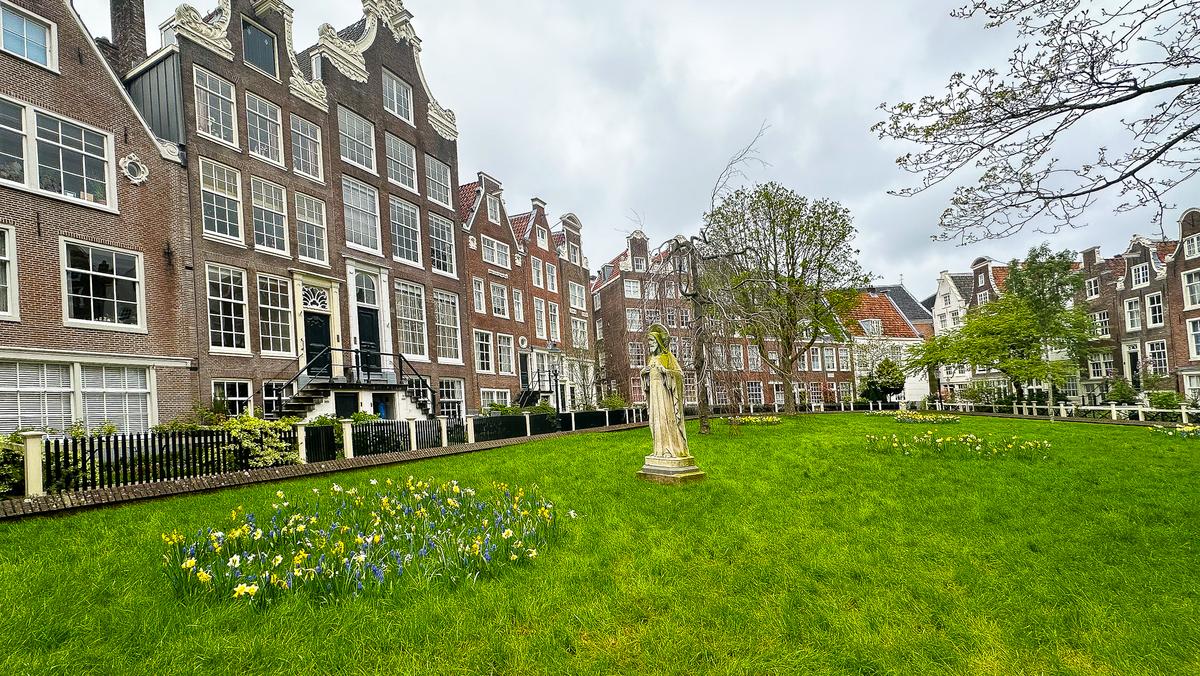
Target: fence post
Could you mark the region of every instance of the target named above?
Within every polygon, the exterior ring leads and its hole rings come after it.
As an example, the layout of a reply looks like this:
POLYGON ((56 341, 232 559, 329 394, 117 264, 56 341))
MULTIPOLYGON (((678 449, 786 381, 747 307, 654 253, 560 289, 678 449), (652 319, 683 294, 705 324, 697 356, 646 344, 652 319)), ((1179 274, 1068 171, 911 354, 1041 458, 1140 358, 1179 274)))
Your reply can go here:
POLYGON ((1186 425, 1189 424, 1189 414, 1188 409, 1186 403, 1180 405, 1181 411, 1181 422, 1186 425))
POLYGON ((346 458, 351 460, 354 456, 353 429, 353 421, 350 419, 342 419, 340 422, 342 426, 343 436, 343 446, 346 458))
POLYGON ((605 427, 606 427, 610 426, 610 422, 609 409, 605 408, 607 409, 604 409, 605 419, 605 427))
POLYGON ((576 424, 575 411, 569 412, 571 424, 571 430, 572 432, 576 431, 576 424))
POLYGON ((1012 412, 1013 416, 1018 414, 1017 407, 1017 403, 1014 401, 1012 404, 1012 412))
POLYGON ((1060 402, 1060 417, 1067 418, 1066 402, 1060 402))
POLYGON ((29 497, 40 496, 45 494, 44 486, 43 465, 44 434, 39 431, 27 431, 21 433, 24 443, 24 461, 25 495, 29 497))
POLYGON ((525 426, 526 430, 526 436, 528 437, 532 436, 531 431, 530 413, 524 413, 525 426))
POLYGON ((439 423, 440 431, 441 447, 448 447, 448 420, 447 416, 437 416, 439 423))
POLYGON ((307 464, 306 433, 306 424, 302 422, 295 424, 295 429, 297 442, 298 464, 307 464))
POLYGON ((1137 408, 1138 416, 1138 421, 1145 421, 1145 407, 1139 404, 1137 408))
POLYGON ((416 422, 416 418, 407 418, 410 440, 410 450, 415 451, 418 445, 417 441, 416 422))
POLYGON ((466 440, 468 444, 475 444, 475 431, 474 424, 476 416, 469 415, 465 417, 464 423, 466 432, 466 440))
POLYGON ((1111 419, 1115 421, 1118 420, 1118 415, 1116 406, 1116 402, 1110 402, 1111 412, 1111 419))

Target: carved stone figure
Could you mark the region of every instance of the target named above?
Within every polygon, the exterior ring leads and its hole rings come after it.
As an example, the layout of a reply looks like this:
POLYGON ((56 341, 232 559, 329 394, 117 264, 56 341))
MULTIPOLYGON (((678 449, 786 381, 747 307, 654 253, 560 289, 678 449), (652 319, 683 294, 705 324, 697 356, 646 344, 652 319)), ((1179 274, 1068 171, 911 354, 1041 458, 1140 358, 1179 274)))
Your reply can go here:
POLYGON ((669 333, 662 324, 653 324, 647 331, 647 341, 650 355, 646 366, 641 373, 648 407, 649 425, 653 439, 653 452, 646 457, 644 466, 638 473, 638 477, 661 483, 679 483, 704 479, 704 472, 697 467, 688 447, 684 419, 683 375, 679 363, 669 348, 669 333))

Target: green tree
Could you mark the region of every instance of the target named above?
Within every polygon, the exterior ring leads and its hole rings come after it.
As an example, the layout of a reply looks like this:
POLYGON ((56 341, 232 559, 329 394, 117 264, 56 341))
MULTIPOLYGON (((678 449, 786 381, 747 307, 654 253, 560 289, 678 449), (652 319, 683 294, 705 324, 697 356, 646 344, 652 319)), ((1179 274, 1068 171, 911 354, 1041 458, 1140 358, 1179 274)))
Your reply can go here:
POLYGON ((864 381, 862 396, 868 400, 884 402, 892 395, 902 392, 905 384, 905 371, 895 362, 889 358, 884 358, 878 363, 864 381))

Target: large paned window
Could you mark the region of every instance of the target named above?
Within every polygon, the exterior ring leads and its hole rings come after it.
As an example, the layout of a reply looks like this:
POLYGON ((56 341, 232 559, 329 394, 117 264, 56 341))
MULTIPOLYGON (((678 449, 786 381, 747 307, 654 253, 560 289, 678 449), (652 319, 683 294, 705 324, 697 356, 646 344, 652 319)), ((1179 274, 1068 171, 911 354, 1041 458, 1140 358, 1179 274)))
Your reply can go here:
POLYGON ((641 299, 642 293, 641 282, 638 280, 628 280, 624 280, 624 296, 628 299, 641 299))
POLYGON ((378 193, 373 187, 343 175, 343 196, 346 237, 348 245, 374 253, 380 253, 378 193))
POLYGON ((283 165, 283 138, 282 113, 279 107, 251 93, 246 94, 247 135, 247 148, 250 154, 278 165, 283 165))
POLYGON ((203 225, 205 233, 224 238, 240 241, 242 236, 241 229, 241 198, 240 173, 234 169, 201 157, 200 161, 201 181, 201 198, 203 225))
POLYGON ((67 317, 70 322, 77 322, 135 328, 144 326, 142 309, 143 293, 140 255, 66 240, 63 245, 67 302, 67 317))
POLYGON ((260 345, 262 352, 290 356, 293 352, 292 288, 290 280, 266 275, 258 275, 258 294, 260 345))
POLYGON ((383 89, 385 109, 406 122, 413 123, 413 110, 412 106, 413 96, 412 87, 396 75, 385 69, 383 73, 383 89))
POLYGON ((1194 309, 1200 306, 1200 270, 1184 272, 1182 277, 1184 289, 1184 294, 1186 309, 1194 309))
POLYGON ((556 341, 561 341, 561 331, 559 309, 559 304, 552 302, 548 302, 548 314, 550 333, 550 339, 556 341))
POLYGON ((477 330, 473 331, 475 351, 475 368, 477 372, 484 373, 492 373, 494 369, 492 347, 492 336, 491 332, 477 330))
POLYGON ((1141 330, 1141 302, 1139 298, 1133 298, 1125 300, 1125 309, 1126 329, 1129 331, 1141 330))
POLYGON ((212 380, 212 395, 213 401, 223 403, 228 414, 235 416, 251 411, 253 404, 251 382, 242 380, 212 380))
POLYGON ((434 300, 437 347, 437 354, 439 361, 461 362, 462 358, 461 351, 460 326, 458 296, 444 291, 436 290, 433 292, 434 300))
POLYGON ((1166 341, 1164 340, 1146 342, 1147 358, 1147 369, 1149 373, 1159 375, 1164 375, 1168 373, 1168 359, 1166 341))
POLYGON ((237 146, 237 129, 234 88, 231 83, 197 66, 194 71, 196 118, 197 132, 228 145, 237 146))
POLYGON ((26 159, 25 108, 0 98, 0 180, 26 185, 26 159))
POLYGON ((39 429, 49 428, 64 431, 74 420, 72 409, 72 369, 71 364, 18 362, 0 362, 0 430, 39 429))
POLYGON ((546 320, 546 313, 545 302, 543 299, 535 297, 533 300, 534 306, 534 314, 535 334, 538 339, 547 339, 546 320))
POLYGON ((514 288, 512 291, 513 317, 517 322, 524 322, 523 295, 522 291, 514 288))
POLYGON ((284 254, 288 253, 288 240, 286 206, 286 194, 283 187, 251 176, 252 206, 255 247, 284 254))
POLYGON ((318 181, 323 180, 323 169, 321 145, 321 129, 315 124, 293 114, 291 118, 291 137, 293 168, 297 173, 318 181))
POLYGON ((244 59, 246 63, 273 77, 278 77, 276 40, 274 35, 253 23, 243 20, 243 45, 244 59))
POLYGON ((424 359, 428 357, 425 302, 424 287, 406 282, 396 281, 396 310, 400 351, 404 356, 424 359))
POLYGON ((427 197, 437 203, 452 209, 450 170, 449 166, 433 157, 426 154, 427 197))
POLYGON ((508 289, 504 285, 492 282, 490 285, 491 301, 492 301, 491 308, 492 314, 497 317, 505 318, 509 318, 508 289))
POLYGON ((441 379, 439 382, 438 403, 440 415, 456 420, 463 418, 465 409, 464 408, 465 384, 462 379, 441 379))
POLYGON ((10 227, 0 227, 0 317, 7 318, 17 318, 19 305, 17 287, 17 279, 15 262, 14 229, 10 227))
POLYGON ((476 313, 487 313, 485 291, 485 283, 483 279, 477 278, 472 278, 473 304, 473 308, 476 313))
POLYGON ((18 10, 6 4, 0 7, 3 30, 2 50, 45 67, 56 68, 56 58, 53 41, 54 37, 50 24, 18 10))
POLYGON ((147 431, 150 425, 150 394, 148 370, 143 367, 83 364, 80 369, 83 412, 83 419, 88 428, 98 427, 106 423, 114 424, 122 433, 138 433, 147 431))
POLYGON ((220 265, 209 264, 206 268, 210 348, 215 351, 248 352, 247 333, 247 304, 245 284, 245 273, 238 269, 220 265))
POLYGON ((389 216, 391 225, 392 245, 392 254, 394 259, 420 266, 421 262, 420 231, 420 216, 418 208, 412 204, 393 196, 389 196, 389 216))
POLYGON ((546 281, 546 290, 557 293, 558 291, 558 281, 557 268, 554 264, 546 263, 545 265, 546 281))
POLYGON ((507 375, 511 375, 515 374, 514 343, 514 339, 512 335, 496 334, 496 347, 497 373, 507 375))
POLYGON ((296 193, 296 204, 298 252, 302 259, 321 264, 327 263, 327 236, 325 203, 307 195, 296 193))
POLYGON ((100 205, 111 205, 109 177, 109 139, 107 135, 42 112, 36 112, 37 141, 36 150, 39 188, 44 191, 77 200, 100 205))
POLYGON ((1150 327, 1157 327, 1164 325, 1164 313, 1163 296, 1160 292, 1146 296, 1147 325, 1150 327))
POLYGON ((343 160, 373 172, 375 171, 375 154, 374 125, 364 118, 346 108, 339 106, 338 111, 340 155, 343 160))
POLYGON ((451 276, 456 275, 456 260, 454 242, 454 226, 451 221, 439 215, 429 213, 429 223, 431 247, 431 265, 433 270, 451 276))
POLYGON ((389 133, 385 133, 385 150, 387 166, 387 176, 390 181, 417 193, 416 166, 416 152, 413 146, 389 133))
POLYGON ((509 245, 489 237, 485 236, 481 236, 482 250, 482 255, 485 262, 499 266, 507 269, 511 269, 511 250, 509 245))
POLYGON ((572 328, 572 346, 581 349, 587 349, 589 345, 588 336, 588 324, 586 320, 577 318, 571 318, 572 328))
POLYGON ((575 282, 569 282, 569 302, 571 307, 577 309, 586 311, 586 292, 584 286, 575 282))

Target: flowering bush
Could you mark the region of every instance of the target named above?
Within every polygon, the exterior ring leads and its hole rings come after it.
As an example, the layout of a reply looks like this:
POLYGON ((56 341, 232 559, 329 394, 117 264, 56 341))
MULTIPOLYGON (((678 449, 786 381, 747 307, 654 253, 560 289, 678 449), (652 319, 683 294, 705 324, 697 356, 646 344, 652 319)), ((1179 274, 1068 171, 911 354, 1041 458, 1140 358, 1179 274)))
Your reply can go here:
POLYGON ((732 416, 725 419, 728 424, 737 425, 775 425, 782 422, 782 418, 778 416, 732 416))
POLYGON ((868 450, 879 453, 917 457, 946 457, 962 459, 999 459, 1008 458, 1024 460, 1046 459, 1050 446, 1050 441, 1034 440, 1023 440, 1016 436, 990 439, 972 434, 948 436, 937 436, 932 430, 920 435, 905 436, 895 435, 885 436, 866 435, 866 445, 868 450))
POLYGON ((955 415, 936 413, 927 413, 908 411, 901 411, 894 416, 897 423, 920 424, 956 424, 960 422, 960 417, 955 415))
POLYGON ((539 496, 536 487, 529 491, 497 483, 493 496, 486 499, 453 481, 435 486, 431 481, 416 481, 410 476, 406 482, 372 480, 366 491, 333 484, 329 490, 312 489, 312 494, 293 499, 278 490, 271 516, 261 521, 240 507, 233 510, 227 529, 206 528, 190 538, 174 532, 161 536, 168 547, 163 559, 166 575, 179 594, 239 599, 263 605, 286 594, 303 593, 322 598, 349 595, 390 593, 416 581, 454 584, 493 574, 504 566, 531 562, 556 533, 559 516, 552 504, 539 496))
POLYGON ((1170 437, 1189 439, 1200 438, 1200 425, 1188 424, 1190 425, 1164 426, 1156 425, 1151 428, 1151 432, 1157 434, 1170 437))

